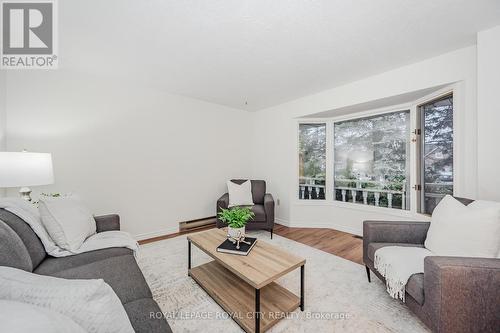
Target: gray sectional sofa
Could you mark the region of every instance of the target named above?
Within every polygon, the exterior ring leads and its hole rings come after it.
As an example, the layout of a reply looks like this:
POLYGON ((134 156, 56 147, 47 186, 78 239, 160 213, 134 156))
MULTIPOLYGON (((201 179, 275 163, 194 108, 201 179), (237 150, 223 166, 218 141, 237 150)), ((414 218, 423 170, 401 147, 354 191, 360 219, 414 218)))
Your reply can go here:
MULTIPOLYGON (((157 314, 161 311, 154 299, 142 273, 139 268, 131 250, 126 248, 112 248, 94 251, 67 257, 57 258, 48 256, 39 238, 25 222, 17 216, 6 210, 0 208, 0 266, 7 266, 25 270, 38 274, 70 279, 102 279, 110 285, 121 301, 135 331, 140 332, 172 332, 166 320, 160 316, 151 316, 151 313, 157 314)), ((97 232, 120 229, 119 215, 108 215, 95 218, 97 226, 97 232)))

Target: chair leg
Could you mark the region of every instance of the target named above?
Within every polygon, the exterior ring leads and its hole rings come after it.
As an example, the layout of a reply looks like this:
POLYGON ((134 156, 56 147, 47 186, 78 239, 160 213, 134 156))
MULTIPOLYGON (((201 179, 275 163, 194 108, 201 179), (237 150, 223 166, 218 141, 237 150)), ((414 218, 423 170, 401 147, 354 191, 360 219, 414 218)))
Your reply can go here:
POLYGON ((272 229, 271 227, 270 232, 271 239, 273 239, 273 227, 272 229))
POLYGON ((366 272, 367 274, 368 282, 371 283, 370 271, 369 267, 365 265, 366 272))

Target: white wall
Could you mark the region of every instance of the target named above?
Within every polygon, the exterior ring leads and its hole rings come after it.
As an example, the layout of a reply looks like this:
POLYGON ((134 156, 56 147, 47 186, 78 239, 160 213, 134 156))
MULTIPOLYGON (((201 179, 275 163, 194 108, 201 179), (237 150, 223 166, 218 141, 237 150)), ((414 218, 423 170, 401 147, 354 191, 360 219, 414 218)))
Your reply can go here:
POLYGON ((319 93, 301 98, 293 101, 257 112, 254 120, 256 124, 253 136, 253 177, 267 179, 270 190, 280 202, 276 214, 281 222, 294 226, 329 227, 361 234, 363 220, 377 218, 398 219, 397 216, 386 214, 379 210, 375 212, 360 211, 356 209, 321 204, 312 206, 308 203, 298 203, 296 199, 298 190, 295 188, 297 171, 296 159, 297 149, 296 143, 297 117, 411 92, 450 83, 458 82, 459 91, 455 96, 455 101, 463 112, 459 115, 462 128, 458 129, 462 134, 458 153, 461 163, 457 187, 459 195, 476 198, 477 169, 476 160, 477 149, 476 114, 476 47, 472 46, 446 54, 319 93))
MULTIPOLYGON (((5 135, 6 127, 6 75, 4 71, 0 71, 0 151, 5 151, 6 139, 5 135)), ((0 197, 5 196, 5 190, 0 188, 0 197)))
MULTIPOLYGON (((32 151, 53 152, 56 184, 36 191, 80 192, 96 213, 118 212, 122 215, 124 229, 144 237, 177 231, 177 222, 214 215, 216 197, 225 191, 225 180, 231 177, 253 177, 267 180, 268 189, 279 203, 275 209, 278 222, 296 226, 330 227, 360 234, 363 219, 402 219, 386 210, 366 211, 347 206, 301 203, 296 201, 296 126, 298 117, 453 83, 459 87, 454 102, 459 105, 460 143, 458 153, 460 162, 457 189, 457 195, 473 198, 479 196, 494 198, 485 191, 493 171, 478 188, 477 107, 477 70, 481 71, 481 65, 498 69, 498 62, 481 54, 482 47, 491 47, 493 37, 483 34, 485 43, 459 50, 257 112, 249 113, 120 82, 106 80, 62 68, 56 71, 46 72, 37 71, 9 72, 7 80, 8 150, 28 149, 32 151)), ((492 161, 491 149, 479 150, 481 176, 492 161)), ((485 111, 479 126, 481 130, 491 125, 499 113, 485 111)), ((484 84, 489 87, 498 87, 498 76, 490 75, 484 84)), ((485 110, 491 110, 492 98, 488 97, 485 110)), ((481 134, 481 141, 498 143, 481 134)))
MULTIPOLYGON (((249 153, 250 116, 247 112, 152 90, 117 81, 111 81, 63 69, 52 71, 24 71, 10 72, 7 77, 8 151, 26 150, 52 153, 56 183, 51 186, 34 188, 35 195, 41 191, 79 193, 96 214, 120 213, 123 229, 144 238, 178 231, 178 221, 201 218, 215 215, 216 200, 225 190, 225 181, 232 177, 250 177, 249 153)), ((17 189, 12 189, 8 194, 17 195, 17 189)))
POLYGON ((0 71, 0 151, 4 151, 6 140, 5 142, 6 118, 6 75, 4 71, 0 71))
POLYGON ((500 201, 500 177, 498 171, 500 164, 500 153, 498 147, 500 140, 500 105, 499 100, 500 94, 500 25, 492 29, 480 32, 478 35, 477 48, 478 59, 477 63, 478 71, 478 167, 479 183, 478 194, 480 198, 498 201, 500 201))

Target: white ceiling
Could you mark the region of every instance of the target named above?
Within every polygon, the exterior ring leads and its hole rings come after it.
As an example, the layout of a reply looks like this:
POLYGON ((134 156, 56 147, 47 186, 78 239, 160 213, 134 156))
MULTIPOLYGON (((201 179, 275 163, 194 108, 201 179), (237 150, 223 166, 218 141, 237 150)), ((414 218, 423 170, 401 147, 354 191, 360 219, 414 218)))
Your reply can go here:
POLYGON ((338 108, 304 116, 298 118, 326 118, 337 117, 345 115, 367 111, 392 107, 393 106, 399 106, 412 103, 430 94, 438 91, 448 85, 441 85, 407 93, 383 98, 363 103, 338 108))
POLYGON ((322 1, 272 0, 148 0, 65 0, 59 2, 60 21, 59 38, 60 67, 137 82, 153 88, 246 110, 258 110, 466 46, 475 44, 477 31, 500 24, 500 0, 326 0, 322 1))

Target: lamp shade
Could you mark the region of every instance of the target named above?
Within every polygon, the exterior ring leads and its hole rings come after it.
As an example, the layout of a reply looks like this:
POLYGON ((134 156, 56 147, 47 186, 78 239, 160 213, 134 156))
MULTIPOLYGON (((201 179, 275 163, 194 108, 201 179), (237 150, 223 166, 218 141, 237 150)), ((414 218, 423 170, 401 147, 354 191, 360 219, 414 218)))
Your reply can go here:
POLYGON ((54 183, 52 160, 51 154, 47 153, 15 152, 0 152, 0 188, 45 185, 54 183))

